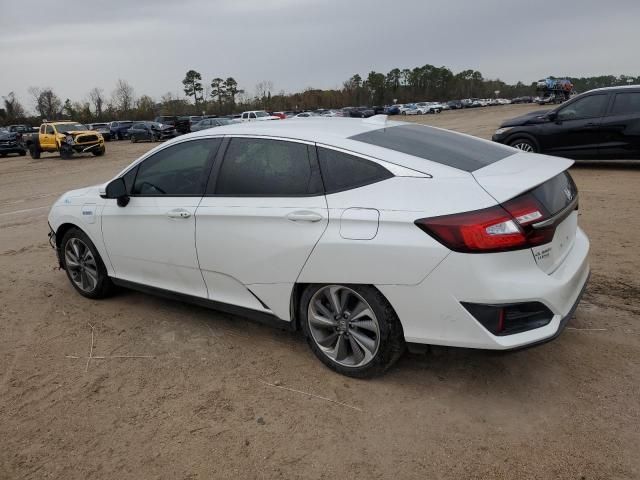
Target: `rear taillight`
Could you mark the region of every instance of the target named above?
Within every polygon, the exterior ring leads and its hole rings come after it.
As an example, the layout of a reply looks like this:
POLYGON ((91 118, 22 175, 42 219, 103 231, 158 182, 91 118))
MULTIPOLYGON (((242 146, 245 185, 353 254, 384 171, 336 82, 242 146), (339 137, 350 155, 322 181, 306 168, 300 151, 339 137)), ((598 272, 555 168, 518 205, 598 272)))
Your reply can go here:
POLYGON ((555 225, 543 228, 532 228, 533 224, 545 220, 549 215, 542 205, 530 194, 525 194, 503 204, 481 210, 457 214, 416 220, 416 225, 451 250, 466 253, 482 253, 508 251, 534 247, 548 243, 552 240, 555 232, 555 225))

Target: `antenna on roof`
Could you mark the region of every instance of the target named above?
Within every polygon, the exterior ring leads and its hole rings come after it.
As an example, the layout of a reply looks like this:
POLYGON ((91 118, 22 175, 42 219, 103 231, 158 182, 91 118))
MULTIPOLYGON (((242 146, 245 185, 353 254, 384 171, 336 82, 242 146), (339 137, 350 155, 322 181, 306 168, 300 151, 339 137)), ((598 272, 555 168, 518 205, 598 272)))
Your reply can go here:
POLYGON ((374 115, 368 118, 363 118, 363 123, 382 126, 386 126, 387 122, 388 116, 384 114, 377 114, 379 115, 374 115))

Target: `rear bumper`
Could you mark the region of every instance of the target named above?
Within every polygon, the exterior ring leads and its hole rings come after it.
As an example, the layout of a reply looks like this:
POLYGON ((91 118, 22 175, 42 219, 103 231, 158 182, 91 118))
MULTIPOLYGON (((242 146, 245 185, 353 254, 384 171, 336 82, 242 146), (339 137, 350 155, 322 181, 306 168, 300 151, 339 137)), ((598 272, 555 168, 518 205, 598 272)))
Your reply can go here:
POLYGON ((515 349, 551 340, 560 333, 577 307, 589 276, 588 252, 590 243, 583 231, 578 228, 574 245, 564 261, 552 274, 548 275, 537 266, 530 250, 481 255, 450 253, 432 273, 419 284, 411 286, 397 285, 377 285, 394 308, 401 321, 407 342, 473 348, 501 350, 515 349), (459 302, 487 304, 502 304, 525 302, 542 302, 554 315, 546 326, 511 335, 497 336, 490 333, 459 302))

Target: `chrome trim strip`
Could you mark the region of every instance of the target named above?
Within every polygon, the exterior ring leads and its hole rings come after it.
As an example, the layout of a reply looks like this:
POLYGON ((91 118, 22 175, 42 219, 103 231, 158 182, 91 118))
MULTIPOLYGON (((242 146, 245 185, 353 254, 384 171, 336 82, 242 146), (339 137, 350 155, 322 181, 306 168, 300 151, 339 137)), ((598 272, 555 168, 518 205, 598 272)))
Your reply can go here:
POLYGON ((538 229, 546 227, 552 225, 557 222, 563 219, 567 216, 574 210, 578 204, 578 194, 574 198, 570 203, 557 213, 551 217, 543 221, 531 225, 534 229, 538 229))

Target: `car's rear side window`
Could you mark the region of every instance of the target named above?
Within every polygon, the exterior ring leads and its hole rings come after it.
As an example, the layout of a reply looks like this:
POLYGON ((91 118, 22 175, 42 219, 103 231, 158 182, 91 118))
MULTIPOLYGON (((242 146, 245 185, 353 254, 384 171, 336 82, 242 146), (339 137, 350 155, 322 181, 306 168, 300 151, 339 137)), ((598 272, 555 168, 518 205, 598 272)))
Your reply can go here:
POLYGON ((363 186, 384 180, 393 176, 393 174, 379 164, 348 154, 326 148, 318 147, 318 157, 319 161, 326 193, 333 193, 363 186))
POLYGON ((625 92, 621 93, 616 93, 612 109, 610 115, 640 114, 640 92, 625 92))
POLYGON ((402 125, 373 130, 350 137, 350 139, 386 148, 470 172, 477 170, 514 154, 513 149, 500 144, 482 141, 482 140, 452 132, 422 125, 402 125))

